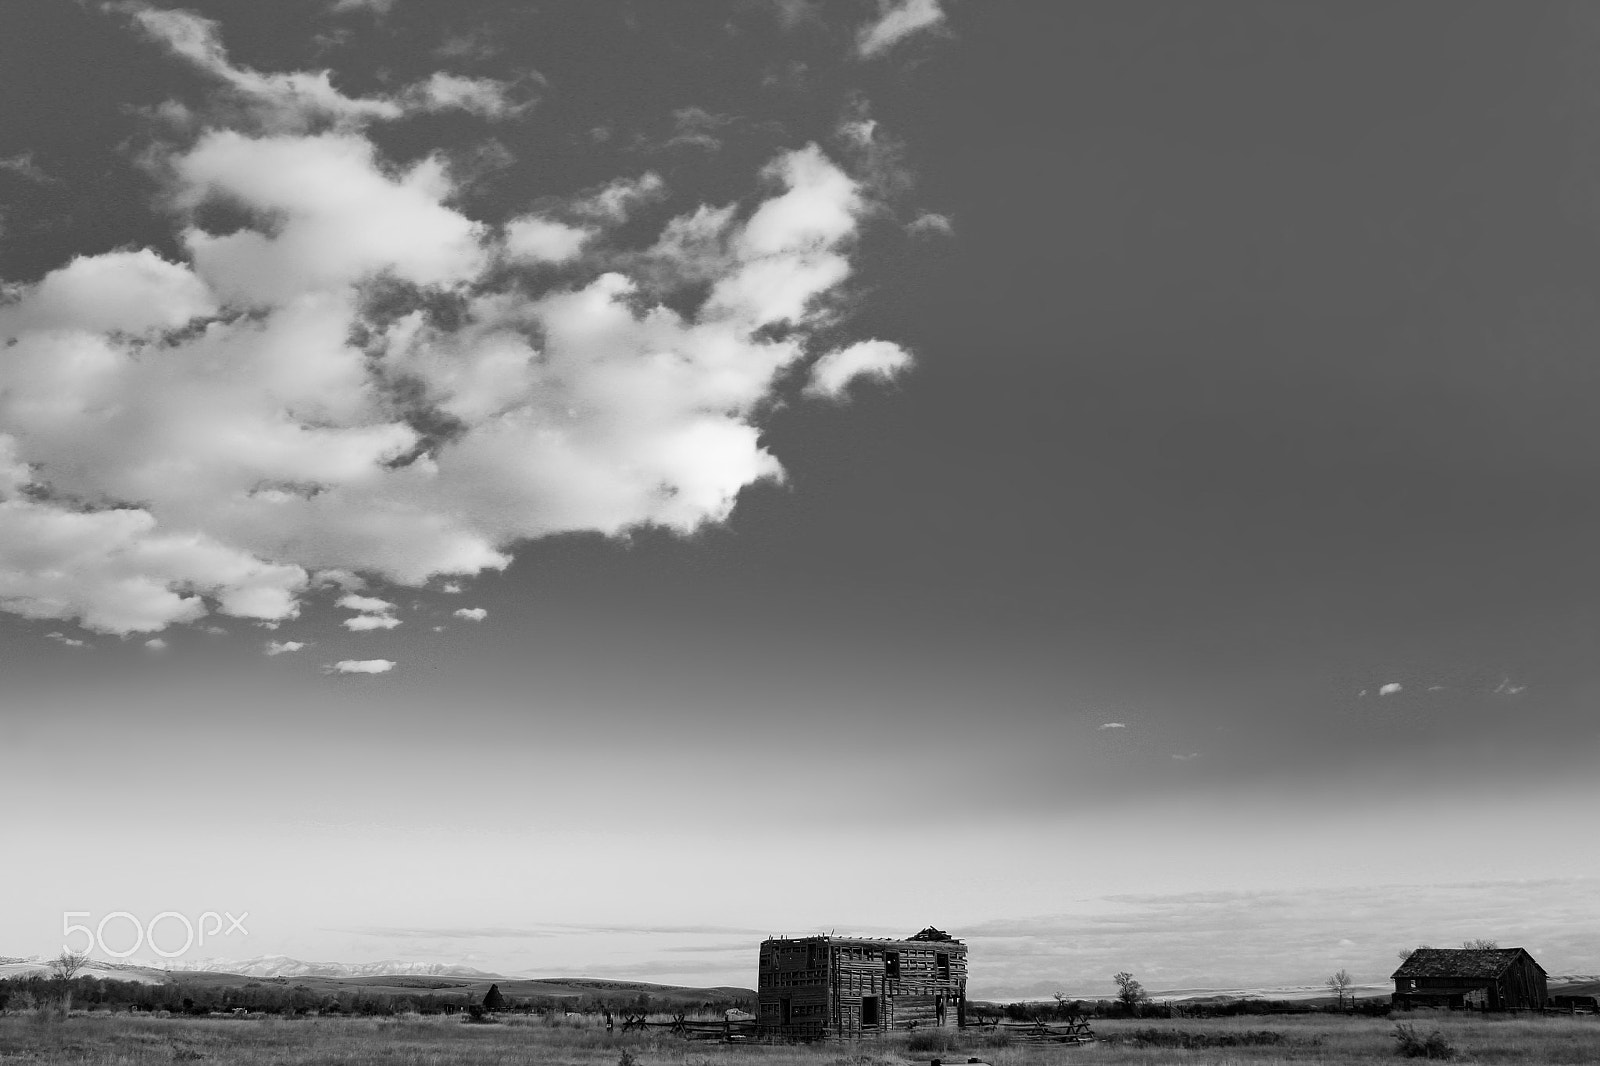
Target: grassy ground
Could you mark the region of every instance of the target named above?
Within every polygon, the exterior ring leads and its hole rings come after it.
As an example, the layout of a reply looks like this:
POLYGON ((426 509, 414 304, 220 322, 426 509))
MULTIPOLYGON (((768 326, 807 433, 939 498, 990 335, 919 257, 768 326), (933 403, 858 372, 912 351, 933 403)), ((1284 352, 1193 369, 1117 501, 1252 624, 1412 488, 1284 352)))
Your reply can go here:
MULTIPOLYGON (((492 1025, 469 1025, 453 1018, 339 1019, 280 1020, 155 1018, 103 1014, 53 1018, 27 1013, 0 1014, 0 1066, 82 1063, 102 1066, 310 1064, 452 1066, 505 1066, 546 1063, 573 1066, 653 1066, 904 1066, 938 1059, 963 1064, 971 1056, 996 1066, 1140 1066, 1305 1063, 1336 1065, 1415 1062, 1395 1055, 1394 1021, 1323 1016, 1270 1016, 1209 1020, 1100 1021, 1095 1026, 1101 1041, 1085 1046, 1045 1045, 979 1034, 959 1037, 947 1051, 928 1046, 928 1033, 914 1043, 902 1035, 864 1043, 800 1046, 724 1045, 659 1035, 609 1035, 593 1028, 552 1027, 524 1019, 492 1025)), ((1507 1064, 1600 1063, 1600 1017, 1507 1018, 1420 1013, 1400 1019, 1415 1026, 1420 1036, 1438 1028, 1460 1062, 1507 1064)))

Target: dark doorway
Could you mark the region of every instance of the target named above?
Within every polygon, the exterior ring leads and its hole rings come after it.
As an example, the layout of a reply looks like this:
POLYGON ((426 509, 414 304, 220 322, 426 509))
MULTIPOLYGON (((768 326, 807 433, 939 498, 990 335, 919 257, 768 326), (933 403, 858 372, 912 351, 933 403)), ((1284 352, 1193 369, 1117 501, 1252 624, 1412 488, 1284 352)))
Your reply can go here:
POLYGON ((790 1025, 792 1020, 792 1010, 790 998, 785 997, 780 999, 781 1019, 781 1024, 786 1027, 790 1025))
POLYGON ((879 997, 873 996, 867 996, 862 998, 862 1028, 877 1028, 880 1023, 879 997))

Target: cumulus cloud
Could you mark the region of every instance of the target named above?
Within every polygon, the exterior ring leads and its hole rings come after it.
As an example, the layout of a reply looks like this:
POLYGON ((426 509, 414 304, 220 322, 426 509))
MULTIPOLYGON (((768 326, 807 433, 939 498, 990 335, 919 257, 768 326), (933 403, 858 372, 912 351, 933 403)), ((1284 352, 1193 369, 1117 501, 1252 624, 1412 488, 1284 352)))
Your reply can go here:
POLYGON ((36 184, 51 184, 55 180, 36 164, 32 151, 18 153, 7 157, 0 157, 0 171, 4 171, 36 184))
POLYGON ((668 195, 659 174, 616 179, 508 221, 469 218, 450 170, 438 156, 394 166, 354 120, 419 105, 405 95, 362 101, 336 92, 325 74, 265 75, 230 64, 214 23, 184 12, 126 3, 120 7, 172 51, 272 112, 352 121, 218 123, 157 150, 151 164, 176 219, 175 260, 143 248, 76 257, 37 281, 0 288, 0 608, 29 618, 70 619, 107 634, 150 633, 218 613, 268 624, 296 618, 308 591, 337 584, 353 631, 396 626, 390 602, 350 592, 367 580, 459 590, 460 579, 506 566, 517 542, 558 533, 618 534, 645 524, 686 533, 727 517, 744 487, 784 473, 762 444, 758 415, 792 382, 813 396, 840 397, 853 380, 900 374, 911 356, 889 340, 845 343, 818 356, 820 330, 834 337, 855 243, 870 208, 859 181, 814 144, 778 153, 753 179, 751 196, 677 214, 639 244, 591 261, 573 234, 610 233, 668 195), (208 229, 213 203, 229 208, 227 229, 208 229))
POLYGON ((864 58, 871 58, 880 54, 917 33, 929 31, 943 25, 944 13, 938 0, 879 0, 878 17, 859 32, 857 39, 857 53, 864 58))
POLYGON ((1501 681, 1497 687, 1493 690, 1495 694, 1512 695, 1517 695, 1526 690, 1526 685, 1515 684, 1508 676, 1501 681))
POLYGON ((1189 761, 1200 757, 1200 752, 1191 752, 1186 754, 1173 754, 1171 758, 1178 761, 1189 761))
POLYGON ((597 232, 594 228, 574 226, 551 219, 531 215, 515 218, 506 224, 503 241, 506 252, 512 257, 536 262, 563 263, 579 255, 584 245, 597 232))
POLYGON ((144 647, 155 654, 166 650, 169 646, 168 642, 161 638, 153 638, 144 642, 144 647))
POLYGON ((386 673, 392 670, 397 665, 395 661, 380 659, 370 660, 342 660, 324 667, 326 672, 337 674, 369 675, 386 673))
POLYGON ((357 594, 348 594, 337 601, 337 606, 356 611, 368 613, 384 613, 397 609, 394 603, 375 597, 362 596, 357 594))
POLYGON ((446 582, 441 586, 440 591, 446 594, 460 594, 464 592, 464 588, 459 582, 446 582))
POLYGON ((264 653, 268 656, 276 656, 301 650, 308 646, 306 642, 296 641, 290 641, 278 642, 274 641, 267 644, 264 653))
POLYGON ((1120 722, 1107 722, 1097 727, 1102 730, 1118 729, 1122 729, 1126 728, 1125 724, 1120 722))
POLYGON ((1386 683, 1379 686, 1378 693, 1381 697, 1395 694, 1402 692, 1403 687, 1401 683, 1386 683))
POLYGON ((487 615, 486 609, 480 608, 461 608, 453 612, 454 617, 472 621, 481 621, 485 619, 487 615))
POLYGON ((930 212, 924 212, 907 225, 907 231, 915 236, 926 237, 947 237, 954 234, 954 225, 948 217, 942 214, 930 212))
POLYGON ((391 615, 360 615, 343 620, 342 624, 345 628, 355 631, 369 631, 383 629, 392 629, 402 624, 399 619, 391 615))
POLYGON ((832 397, 842 396, 850 383, 861 378, 889 379, 907 369, 911 362, 910 354, 895 343, 871 339, 825 354, 813 367, 807 390, 811 394, 832 397))
POLYGON ((66 646, 75 647, 88 647, 87 643, 82 640, 70 637, 58 631, 53 631, 46 634, 46 638, 66 646))

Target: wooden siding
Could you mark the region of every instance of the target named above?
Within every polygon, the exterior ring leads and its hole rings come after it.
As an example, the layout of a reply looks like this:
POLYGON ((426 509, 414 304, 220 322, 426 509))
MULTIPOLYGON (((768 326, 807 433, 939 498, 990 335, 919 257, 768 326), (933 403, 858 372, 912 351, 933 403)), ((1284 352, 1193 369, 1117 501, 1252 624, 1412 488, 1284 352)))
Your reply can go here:
POLYGON ((956 941, 879 940, 829 937, 774 939, 762 943, 758 973, 757 1019, 762 1032, 802 1038, 866 1035, 887 1030, 959 1025, 964 1021, 967 968, 966 946, 956 941), (876 1001, 876 1024, 870 1024, 871 1004, 876 1001))

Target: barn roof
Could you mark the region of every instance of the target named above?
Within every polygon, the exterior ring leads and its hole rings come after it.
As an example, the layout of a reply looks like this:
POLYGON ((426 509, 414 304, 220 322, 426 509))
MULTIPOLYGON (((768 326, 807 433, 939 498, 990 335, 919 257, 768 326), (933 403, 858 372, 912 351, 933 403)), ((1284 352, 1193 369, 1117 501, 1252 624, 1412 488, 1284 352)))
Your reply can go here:
POLYGON ((1544 972, 1525 950, 1520 948, 1494 949, 1461 949, 1419 948, 1413 952, 1392 975, 1391 979, 1409 977, 1491 979, 1499 976, 1520 957, 1527 956, 1530 963, 1544 972))

